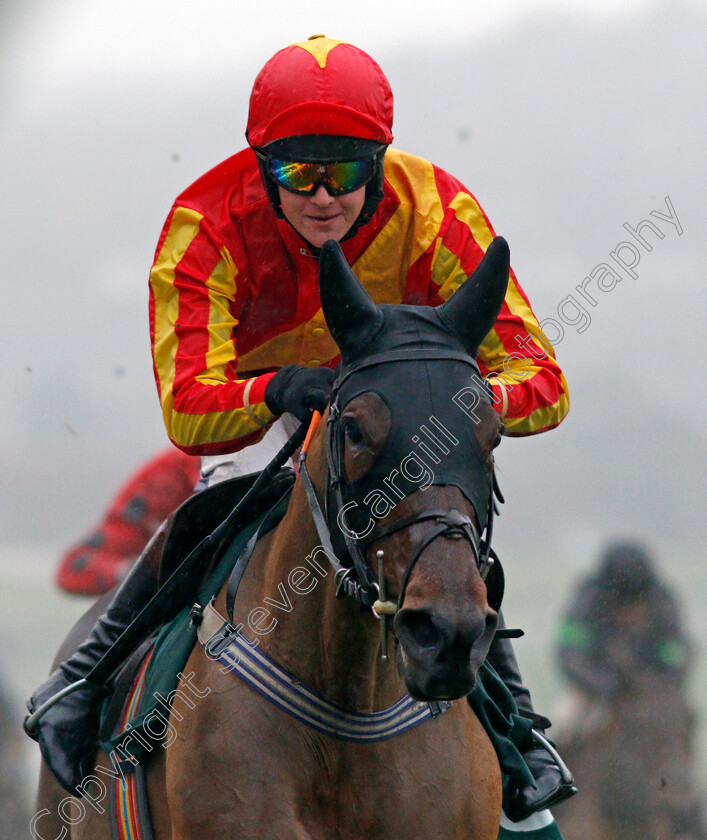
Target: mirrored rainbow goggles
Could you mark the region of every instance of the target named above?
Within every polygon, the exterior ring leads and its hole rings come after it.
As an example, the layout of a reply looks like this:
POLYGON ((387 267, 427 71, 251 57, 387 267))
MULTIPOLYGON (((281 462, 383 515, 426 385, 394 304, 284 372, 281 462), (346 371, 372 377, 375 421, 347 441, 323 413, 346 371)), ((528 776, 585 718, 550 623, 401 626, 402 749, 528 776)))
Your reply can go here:
POLYGON ((266 161, 268 174, 279 185, 290 192, 308 195, 313 194, 322 184, 331 196, 343 195, 355 191, 367 183, 374 177, 376 166, 376 156, 356 160, 324 163, 318 162, 295 162, 268 156, 266 161))

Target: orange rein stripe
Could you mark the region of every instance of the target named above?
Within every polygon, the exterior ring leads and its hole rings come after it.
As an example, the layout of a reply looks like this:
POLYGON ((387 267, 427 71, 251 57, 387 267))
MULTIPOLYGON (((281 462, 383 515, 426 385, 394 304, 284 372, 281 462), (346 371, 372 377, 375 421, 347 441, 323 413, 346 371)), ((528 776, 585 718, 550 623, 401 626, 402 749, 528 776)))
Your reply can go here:
POLYGON ((322 414, 315 409, 304 441, 301 448, 301 454, 307 455, 312 439, 322 417, 322 414))

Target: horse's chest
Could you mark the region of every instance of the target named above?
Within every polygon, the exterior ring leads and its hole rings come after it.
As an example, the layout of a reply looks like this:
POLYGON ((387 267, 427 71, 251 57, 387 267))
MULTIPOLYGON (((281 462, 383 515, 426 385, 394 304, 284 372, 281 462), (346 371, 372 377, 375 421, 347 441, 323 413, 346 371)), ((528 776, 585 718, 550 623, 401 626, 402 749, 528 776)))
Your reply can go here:
POLYGON ((355 769, 349 767, 341 772, 315 774, 295 792, 298 810, 302 817, 302 825, 313 839, 358 840, 362 838, 446 838, 467 836, 458 832, 464 821, 462 815, 469 813, 468 775, 460 770, 458 777, 448 772, 434 759, 427 765, 420 759, 388 749, 388 753, 373 758, 370 753, 358 761, 355 769))
POLYGON ((269 840, 286 836, 304 840, 384 840, 496 840, 500 807, 500 773, 496 756, 483 729, 464 702, 455 703, 449 711, 394 738, 382 742, 358 744, 320 735, 265 701, 242 684, 213 673, 211 681, 212 693, 202 701, 201 715, 186 716, 179 724, 179 739, 169 748, 167 786, 174 823, 188 840, 202 840, 205 826, 224 837, 269 840))
MULTIPOLYGON (((500 783, 497 760, 485 736, 459 737, 454 726, 446 726, 440 721, 430 721, 403 736, 375 744, 350 744, 303 731, 281 733, 269 756, 250 756, 251 777, 255 780, 269 777, 268 798, 286 804, 283 809, 295 817, 303 835, 314 840, 359 840, 363 837, 403 840, 421 839, 470 840, 487 836, 483 827, 490 824, 489 837, 496 838, 500 783)), ((264 791, 255 782, 252 795, 263 797, 264 791)))

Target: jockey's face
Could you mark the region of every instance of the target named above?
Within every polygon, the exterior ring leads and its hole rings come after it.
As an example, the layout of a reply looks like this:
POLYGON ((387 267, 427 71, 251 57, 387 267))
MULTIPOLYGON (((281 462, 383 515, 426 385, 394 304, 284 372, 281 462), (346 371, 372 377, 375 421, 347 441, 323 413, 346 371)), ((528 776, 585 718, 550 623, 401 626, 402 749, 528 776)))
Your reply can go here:
POLYGON ((337 196, 330 195, 323 184, 311 195, 294 193, 278 186, 282 211, 289 222, 296 231, 315 247, 320 247, 329 239, 341 240, 353 225, 360 213, 365 200, 365 185, 352 192, 337 196))

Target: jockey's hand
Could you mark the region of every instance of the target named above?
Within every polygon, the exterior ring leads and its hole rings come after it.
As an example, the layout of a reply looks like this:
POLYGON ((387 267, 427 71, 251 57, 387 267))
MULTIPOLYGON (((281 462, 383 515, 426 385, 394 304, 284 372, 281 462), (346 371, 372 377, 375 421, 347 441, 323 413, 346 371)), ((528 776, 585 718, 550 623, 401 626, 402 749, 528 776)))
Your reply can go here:
POLYGON ((284 367, 275 374, 266 386, 265 393, 265 404, 277 416, 289 411, 302 422, 310 422, 313 410, 323 412, 329 401, 335 375, 334 371, 326 367, 311 368, 293 364, 284 367))

